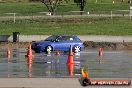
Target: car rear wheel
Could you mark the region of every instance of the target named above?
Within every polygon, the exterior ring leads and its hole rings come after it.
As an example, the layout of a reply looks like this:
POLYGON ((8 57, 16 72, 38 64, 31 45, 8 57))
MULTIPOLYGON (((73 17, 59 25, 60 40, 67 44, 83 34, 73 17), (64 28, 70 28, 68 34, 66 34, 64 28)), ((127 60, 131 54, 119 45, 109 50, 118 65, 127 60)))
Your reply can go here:
POLYGON ((74 52, 77 53, 81 51, 81 47, 79 46, 75 46, 74 48, 74 52))
POLYGON ((50 46, 47 46, 45 50, 47 54, 48 53, 51 53, 53 50, 52 46, 48 45, 50 46))

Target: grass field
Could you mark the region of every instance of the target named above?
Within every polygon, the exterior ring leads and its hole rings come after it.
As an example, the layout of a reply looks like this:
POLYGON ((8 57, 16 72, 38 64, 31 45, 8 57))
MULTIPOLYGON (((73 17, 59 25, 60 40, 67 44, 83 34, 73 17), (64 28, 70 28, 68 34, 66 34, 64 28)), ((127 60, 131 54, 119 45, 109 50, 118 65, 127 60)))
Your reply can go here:
MULTIPOLYGON (((132 25, 132 21, 127 18, 115 18, 112 20, 109 18, 91 18, 87 17, 83 18, 84 17, 78 18, 79 17, 76 17, 72 18, 65 18, 61 19, 56 18, 32 19, 24 20, 26 19, 20 20, 16 20, 16 21, 15 25, 11 19, 4 21, 0 20, 0 34, 4 35, 8 34, 12 34, 12 32, 17 31, 21 33, 22 34, 31 34, 29 35, 37 34, 47 34, 45 35, 54 34, 68 34, 87 35, 128 35, 132 35, 132 29, 131 31, 132 25)), ((2 0, 6 2, 4 2, 0 3, 0 16, 6 16, 8 15, 4 13, 10 13, 14 12, 18 14, 16 15, 21 15, 34 14, 38 14, 36 13, 47 11, 46 7, 40 2, 41 3, 30 2, 30 3, 26 0, 22 1, 24 0, 2 0)), ((114 0, 97 0, 99 2, 95 3, 96 0, 88 0, 85 8, 86 13, 88 11, 98 12, 103 11, 109 11, 125 10, 129 10, 129 5, 126 0, 122 3, 121 0, 115 0, 115 2, 113 5, 112 1, 114 0)), ((65 3, 61 4, 57 9, 57 12, 63 12, 78 11, 79 9, 76 4, 75 4, 72 2, 67 4, 65 3)))
MULTIPOLYGON (((35 2, 30 3, 28 2, 19 2, 15 3, 9 2, 5 2, 7 3, 0 3, 0 14, 4 13, 8 13, 12 12, 24 14, 31 13, 35 13, 47 11, 46 7, 42 4, 44 3, 39 2, 35 3, 35 2)), ((87 0, 87 3, 85 7, 85 11, 104 11, 119 10, 129 10, 129 3, 128 5, 127 0, 126 0, 122 3, 121 4, 120 0, 115 0, 115 2, 113 5, 112 1, 114 0, 99 0, 97 1, 99 2, 95 3, 96 0, 87 0)), ((67 4, 66 3, 62 3, 61 5, 57 7, 57 12, 64 12, 75 11, 79 11, 79 8, 75 3, 71 2, 67 4)), ((12 0, 8 0, 10 1, 12 0)))
POLYGON ((34 35, 43 34, 47 35, 54 34, 68 34, 85 35, 132 35, 132 29, 131 31, 132 25, 132 21, 126 18, 115 18, 112 20, 109 18, 90 18, 84 17, 86 18, 65 18, 61 19, 57 18, 45 18, 41 19, 27 20, 17 20, 16 23, 14 23, 11 21, 0 21, 0 34, 12 34, 12 32, 17 31, 21 33, 22 34, 27 34, 31 35, 36 34, 34 35))

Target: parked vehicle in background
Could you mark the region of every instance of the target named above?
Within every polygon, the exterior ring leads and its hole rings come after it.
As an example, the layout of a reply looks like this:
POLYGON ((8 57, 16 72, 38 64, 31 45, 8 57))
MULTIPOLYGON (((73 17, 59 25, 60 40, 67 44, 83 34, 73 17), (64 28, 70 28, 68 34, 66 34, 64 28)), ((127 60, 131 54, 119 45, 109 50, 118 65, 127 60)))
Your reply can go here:
POLYGON ((77 36, 71 35, 53 35, 51 36, 50 36, 44 40, 39 41, 32 43, 32 49, 37 53, 46 52, 50 52, 58 50, 63 51, 68 51, 71 44, 73 50, 75 53, 79 52, 84 49, 84 47, 83 43, 77 36))

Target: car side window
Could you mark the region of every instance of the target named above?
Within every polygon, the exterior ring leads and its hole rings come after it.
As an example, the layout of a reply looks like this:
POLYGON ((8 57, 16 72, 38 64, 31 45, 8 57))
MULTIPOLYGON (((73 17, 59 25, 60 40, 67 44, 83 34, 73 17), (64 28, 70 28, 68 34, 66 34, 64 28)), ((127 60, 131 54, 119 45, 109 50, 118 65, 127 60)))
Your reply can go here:
POLYGON ((69 41, 73 41, 73 40, 72 36, 70 39, 69 37, 69 41))
POLYGON ((70 37, 69 40, 71 41, 75 41, 73 42, 77 41, 75 37, 70 37))
POLYGON ((61 37, 59 37, 55 40, 58 42, 62 42, 63 40, 63 38, 61 37))
POLYGON ((66 36, 65 39, 65 41, 74 41, 74 38, 71 36, 66 36))
POLYGON ((73 37, 73 41, 77 41, 75 37, 73 37))
POLYGON ((65 42, 70 41, 68 42, 72 41, 70 42, 75 41, 76 41, 75 37, 69 36, 61 36, 57 38, 56 41, 59 42, 65 42))

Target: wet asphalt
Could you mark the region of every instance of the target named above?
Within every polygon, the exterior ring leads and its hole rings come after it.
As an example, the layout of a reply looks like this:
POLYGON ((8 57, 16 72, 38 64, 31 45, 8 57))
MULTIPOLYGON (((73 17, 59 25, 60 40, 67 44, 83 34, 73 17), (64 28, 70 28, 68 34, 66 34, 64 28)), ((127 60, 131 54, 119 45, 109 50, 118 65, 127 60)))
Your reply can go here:
POLYGON ((28 78, 26 77, 35 78, 68 78, 70 77, 77 78, 80 76, 82 67, 85 67, 85 70, 88 71, 90 79, 91 78, 132 78, 132 51, 117 51, 107 50, 103 50, 103 55, 101 60, 99 59, 98 50, 96 49, 86 50, 81 52, 81 53, 74 55, 74 63, 72 67, 72 75, 69 71, 69 68, 66 63, 67 62, 68 54, 69 53, 64 52, 60 52, 60 56, 56 56, 55 52, 48 55, 44 53, 39 53, 41 54, 35 53, 33 51, 33 56, 32 63, 30 64, 27 63, 27 58, 25 57, 27 50, 23 48, 24 49, 11 49, 11 55, 10 62, 8 62, 7 55, 7 49, 0 49, 0 78, 28 78))

